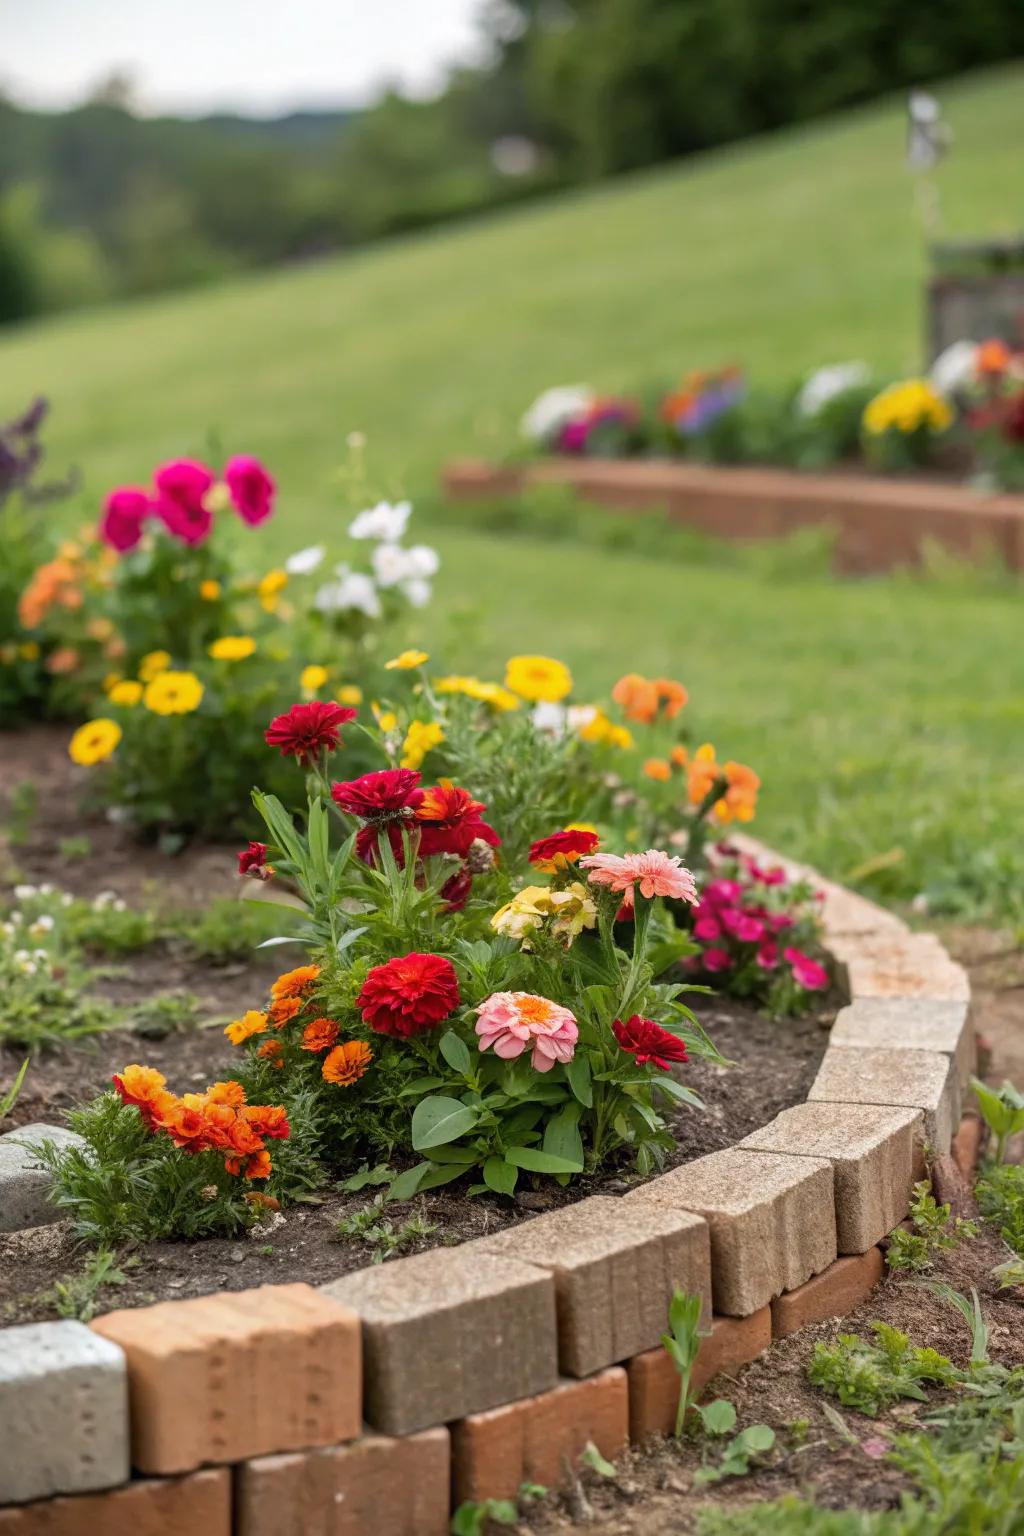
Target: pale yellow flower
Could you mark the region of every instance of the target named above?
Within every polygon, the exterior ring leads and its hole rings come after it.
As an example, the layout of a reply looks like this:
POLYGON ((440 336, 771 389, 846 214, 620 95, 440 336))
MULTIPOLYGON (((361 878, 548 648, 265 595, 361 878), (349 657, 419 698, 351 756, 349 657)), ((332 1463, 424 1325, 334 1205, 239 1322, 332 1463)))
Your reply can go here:
POLYGON ((358 707, 363 701, 363 690, 356 685, 349 684, 339 688, 336 697, 338 703, 350 707, 358 707))
POLYGON ((257 585, 257 594, 262 607, 268 612, 274 612, 278 604, 280 593, 286 585, 288 580, 287 572, 283 569, 278 568, 270 571, 263 576, 257 585))
POLYGON ((326 684, 329 675, 327 668, 317 664, 311 664, 302 669, 300 676, 300 686, 304 693, 315 694, 326 684))
POLYGON ((418 667, 427 661, 429 657, 425 651, 414 649, 408 649, 385 663, 386 669, 391 670, 397 669, 408 670, 418 667))

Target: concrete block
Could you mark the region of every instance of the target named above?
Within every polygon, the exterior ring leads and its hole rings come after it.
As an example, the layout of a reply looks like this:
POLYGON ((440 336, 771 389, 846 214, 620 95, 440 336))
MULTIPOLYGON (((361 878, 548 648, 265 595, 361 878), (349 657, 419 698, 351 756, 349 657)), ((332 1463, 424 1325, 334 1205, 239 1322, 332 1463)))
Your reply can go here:
POLYGON ((0 1232, 15 1231, 30 1227, 50 1224, 61 1219, 63 1213, 47 1200, 52 1181, 50 1175, 29 1149, 31 1145, 51 1140, 58 1148, 86 1145, 83 1138, 66 1128, 42 1123, 34 1123, 0 1134, 0 1232))
POLYGON ((955 1061, 959 1081, 962 1088, 975 1070, 975 1041, 967 1000, 939 1000, 924 998, 901 998, 863 997, 840 1011, 830 1033, 830 1045, 850 1049, 910 1049, 936 1052, 949 1056, 955 1061))
POLYGON ((924 1115, 924 1136, 929 1147, 937 1156, 947 1153, 960 1117, 960 1090, 953 1059, 937 1052, 895 1049, 853 1049, 829 1046, 807 1098, 809 1102, 853 1103, 895 1106, 920 1109, 924 1115))

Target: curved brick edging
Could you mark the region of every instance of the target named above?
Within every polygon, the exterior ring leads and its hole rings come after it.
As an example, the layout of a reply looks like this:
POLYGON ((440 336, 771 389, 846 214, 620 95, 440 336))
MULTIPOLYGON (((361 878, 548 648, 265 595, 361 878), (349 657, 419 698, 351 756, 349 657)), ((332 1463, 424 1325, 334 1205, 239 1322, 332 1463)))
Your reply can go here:
POLYGON ((666 460, 551 458, 524 464, 498 465, 476 460, 455 461, 444 468, 442 490, 453 500, 476 501, 517 494, 530 485, 565 484, 584 500, 628 511, 663 511, 670 520, 727 539, 762 539, 784 537, 803 527, 830 524, 837 530, 835 557, 838 569, 851 574, 919 564, 925 541, 933 541, 956 555, 978 558, 994 551, 1011 570, 1024 570, 1024 497, 1010 494, 988 495, 965 487, 876 476, 822 474, 767 467, 733 467, 666 460))
POLYGON ((933 936, 912 933, 898 918, 744 836, 733 838, 746 850, 810 879, 823 893, 823 933, 851 1000, 840 1012, 810 1095, 739 1145, 672 1170, 620 1198, 593 1196, 507 1232, 366 1269, 323 1287, 283 1285, 114 1312, 91 1324, 47 1323, 0 1331, 0 1425, 18 1422, 32 1431, 0 1443, 0 1499, 29 1501, 0 1508, 0 1536, 184 1536, 199 1525, 214 1536, 445 1536, 452 1507, 467 1498, 512 1496, 523 1481, 556 1484, 589 1441, 611 1459, 628 1443, 672 1428, 679 1381, 658 1341, 674 1286, 702 1293, 710 1328, 694 1372, 697 1385, 751 1360, 779 1336, 856 1307, 883 1273, 879 1241, 905 1216, 925 1141, 934 1155, 948 1152, 974 1050, 967 976, 933 936), (136 1480, 123 1485, 127 1446, 136 1480))

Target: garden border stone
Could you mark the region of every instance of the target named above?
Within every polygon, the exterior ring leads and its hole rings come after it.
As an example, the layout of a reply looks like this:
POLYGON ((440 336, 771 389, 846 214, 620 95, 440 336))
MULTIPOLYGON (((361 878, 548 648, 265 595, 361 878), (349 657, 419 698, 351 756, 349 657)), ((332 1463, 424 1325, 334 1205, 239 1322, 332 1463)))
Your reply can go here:
POLYGON ((52 1182, 49 1172, 39 1163, 27 1144, 49 1140, 60 1149, 85 1146, 83 1137, 65 1127, 36 1122, 0 1134, 0 1233, 51 1224, 61 1219, 63 1213, 48 1200, 52 1182))

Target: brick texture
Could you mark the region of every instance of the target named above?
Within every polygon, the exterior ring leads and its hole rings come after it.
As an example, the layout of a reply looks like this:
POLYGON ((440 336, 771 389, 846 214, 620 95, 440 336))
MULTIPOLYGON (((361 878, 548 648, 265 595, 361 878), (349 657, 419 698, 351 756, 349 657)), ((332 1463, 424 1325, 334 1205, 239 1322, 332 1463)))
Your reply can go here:
POLYGON ((235 1536, 448 1536, 450 1496, 450 1446, 448 1430, 440 1426, 402 1439, 371 1435, 346 1445, 303 1453, 265 1457, 242 1464, 237 1470, 235 1536))
POLYGON ((48 1499, 15 1508, 0 1509, 0 1536, 231 1536, 231 1475, 228 1469, 206 1469, 181 1479, 136 1481, 105 1493, 48 1499))
POLYGON ((553 1488, 563 1483, 589 1442, 613 1462, 629 1442, 628 1388, 625 1370, 613 1366, 585 1380, 562 1383, 552 1391, 462 1419, 452 1426, 453 1503, 513 1497, 524 1480, 553 1488))
POLYGON ((965 1179, 971 1179, 977 1166, 984 1129, 983 1123, 979 1116, 972 1113, 964 1116, 952 1141, 951 1153, 958 1168, 965 1179))
POLYGON ((359 1322, 353 1313, 306 1285, 294 1284, 166 1303, 107 1314, 90 1324, 94 1331, 120 1345, 128 1358, 133 1464, 141 1472, 166 1474, 188 1471, 203 1464, 235 1461, 267 1453, 335 1443, 354 1437, 361 1429, 361 1355, 359 1322))
POLYGON ((841 1317, 865 1300, 884 1275, 884 1262, 881 1250, 875 1247, 861 1256, 840 1258, 826 1270, 795 1290, 775 1298, 771 1305, 773 1337, 781 1338, 810 1324, 834 1317, 841 1317))
MULTIPOLYGON (((627 1366, 630 1413, 630 1438, 639 1445, 654 1434, 668 1435, 673 1432, 679 1395, 679 1376, 664 1349, 659 1347, 634 1357, 627 1366)), ((699 1392, 719 1373, 731 1374, 768 1349, 772 1338, 771 1308, 767 1305, 745 1318, 715 1317, 709 1334, 701 1343, 691 1380, 692 1391, 699 1392)))

